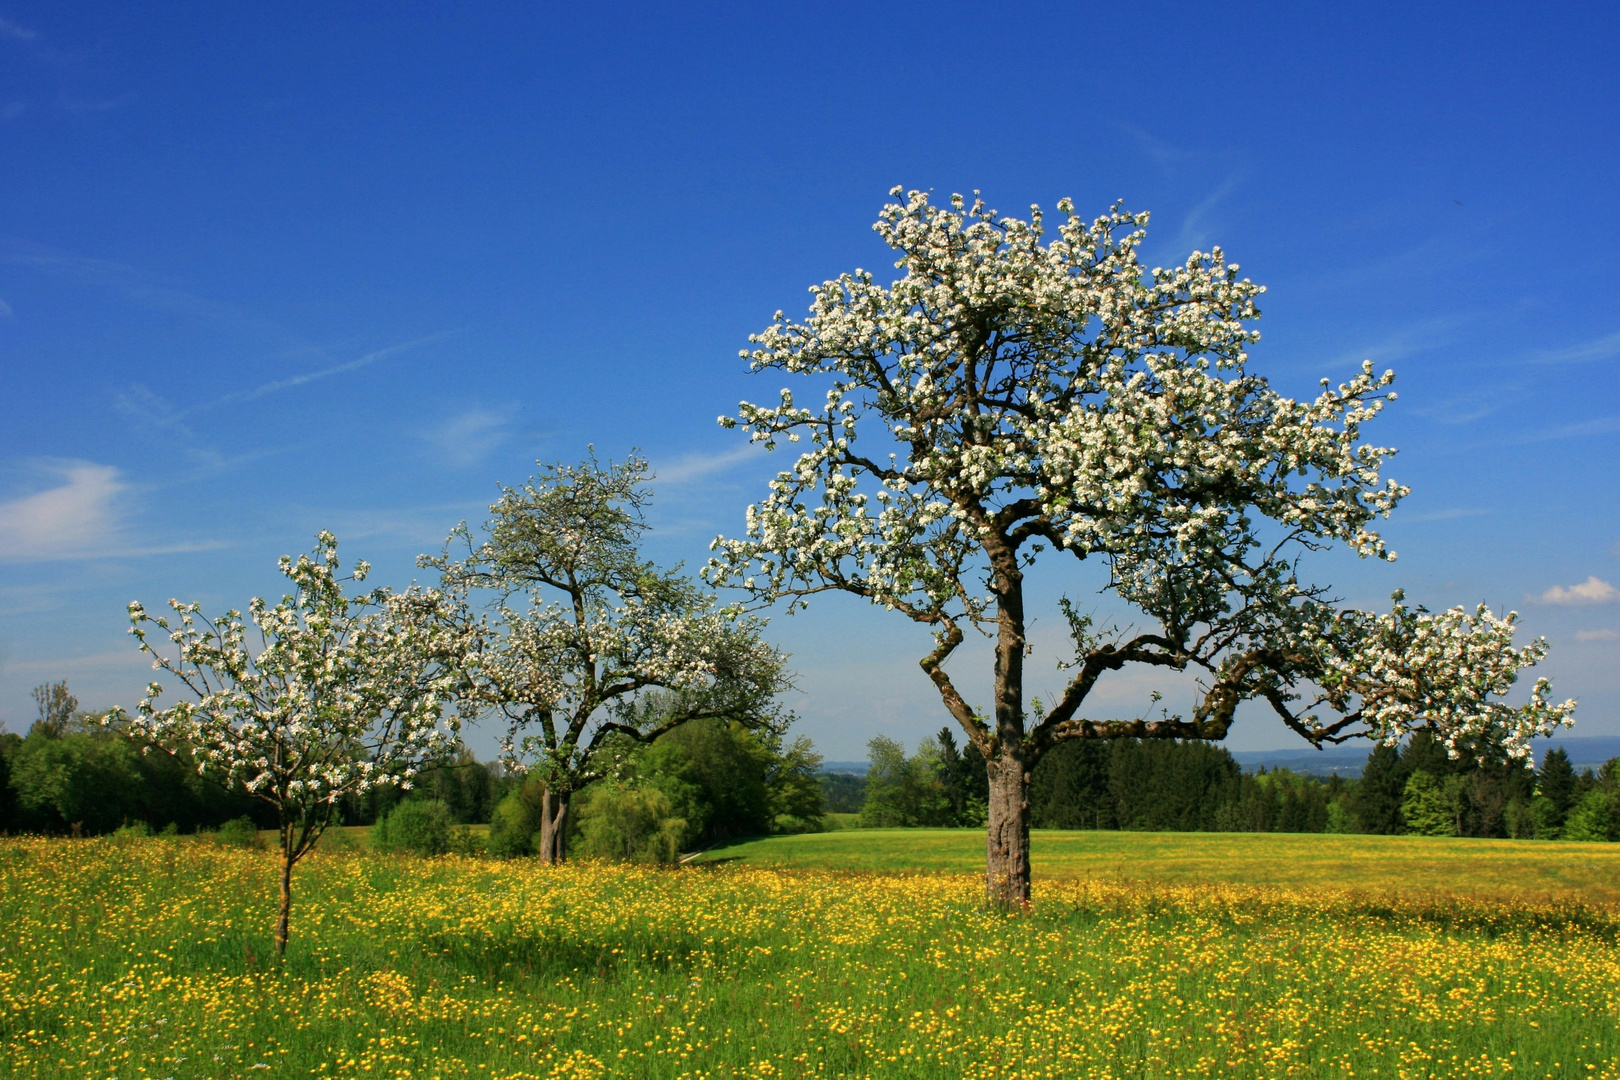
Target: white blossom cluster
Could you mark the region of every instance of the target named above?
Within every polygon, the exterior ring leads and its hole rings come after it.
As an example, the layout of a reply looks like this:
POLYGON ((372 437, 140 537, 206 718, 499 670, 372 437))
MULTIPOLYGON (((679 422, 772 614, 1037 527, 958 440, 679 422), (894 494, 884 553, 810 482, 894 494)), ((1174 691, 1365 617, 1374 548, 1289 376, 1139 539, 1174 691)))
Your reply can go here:
POLYGON ((772 450, 785 441, 802 449, 748 513, 745 537, 715 540, 708 578, 793 607, 830 588, 853 592, 933 627, 940 646, 924 663, 969 732, 978 731, 939 665, 961 640, 960 623, 976 624, 997 636, 1002 724, 1022 709, 1010 680, 1023 652, 1022 569, 1044 546, 1106 563, 1113 592, 1158 621, 1162 631, 1127 642, 1077 641, 1076 678, 1045 722, 1045 738, 1103 732, 1075 718, 1095 679, 1130 662, 1206 670, 1213 681, 1196 723, 1178 733, 1220 737, 1238 699, 1259 696, 1291 701, 1292 686, 1322 679, 1368 697, 1356 720, 1380 738, 1428 724, 1456 747, 1503 741, 1516 753, 1530 734, 1567 721, 1570 705, 1548 706, 1543 683, 1517 711, 1493 700, 1545 652, 1544 642, 1511 652, 1512 621, 1457 613, 1327 614, 1321 590, 1296 581, 1296 552, 1342 542, 1364 557, 1395 558, 1370 524, 1393 510, 1408 489, 1380 475, 1390 449, 1362 442, 1362 427, 1393 399, 1392 376, 1365 363, 1353 378, 1297 402, 1245 370, 1261 288, 1216 250, 1193 253, 1182 266, 1146 269, 1136 258, 1149 217, 1117 207, 1088 223, 1062 200, 1064 219, 1049 242, 1039 206, 1025 222, 956 195, 943 207, 918 190, 884 208, 874 229, 897 254, 901 277, 884 287, 863 269, 813 287, 809 317, 800 323, 780 313, 743 354, 755 371, 774 369, 828 380, 825 403, 805 408, 784 388, 776 405, 741 404, 738 416, 719 418, 772 450), (1401 685, 1380 651, 1396 624, 1421 644, 1401 685))
POLYGON ((571 791, 612 770, 625 743, 650 739, 673 725, 701 716, 725 716, 769 725, 783 722, 772 699, 788 685, 784 657, 761 639, 761 621, 717 604, 712 593, 676 572, 662 570, 641 558, 637 549, 649 475, 645 461, 634 456, 622 464, 554 465, 521 488, 509 488, 492 508, 486 538, 476 541, 464 524, 450 539, 465 546, 467 557, 455 562, 447 554, 421 562, 442 572, 445 590, 467 606, 477 591, 491 594, 491 617, 467 657, 473 697, 510 719, 502 761, 514 771, 538 770, 553 790, 571 791))
MULTIPOLYGON (((113 717, 133 737, 173 751, 189 751, 200 772, 226 784, 236 783, 282 810, 283 822, 322 823, 338 799, 382 785, 408 786, 416 772, 452 747, 459 719, 444 710, 459 686, 456 658, 470 646, 470 633, 446 615, 443 596, 417 587, 400 594, 382 588, 352 599, 343 593, 336 538, 322 531, 314 554, 279 560, 294 591, 272 606, 254 597, 246 621, 236 609, 215 620, 200 615, 200 605, 170 600, 173 617, 150 615, 140 603, 130 603, 131 632, 157 668, 176 677, 192 698, 160 708, 161 683, 151 683, 134 716, 113 717), (154 629, 168 641, 153 640, 154 629)), ((353 570, 354 581, 363 580, 369 568, 362 561, 353 570)))
POLYGON ((1336 636, 1346 646, 1328 653, 1317 681, 1325 692, 1321 700, 1348 714, 1354 700, 1360 721, 1374 737, 1392 745, 1416 726, 1429 726, 1438 733, 1453 758, 1476 757, 1497 749, 1516 760, 1531 756, 1530 740, 1571 724, 1576 701, 1550 702, 1551 683, 1543 677, 1535 681, 1526 704, 1514 708, 1504 701, 1522 670, 1538 663, 1548 653, 1546 640, 1538 637, 1520 650, 1513 647, 1515 611, 1497 619, 1482 605, 1471 614, 1460 607, 1437 613, 1407 606, 1398 591, 1391 612, 1373 618, 1359 612, 1341 614, 1340 620, 1350 631, 1336 636))

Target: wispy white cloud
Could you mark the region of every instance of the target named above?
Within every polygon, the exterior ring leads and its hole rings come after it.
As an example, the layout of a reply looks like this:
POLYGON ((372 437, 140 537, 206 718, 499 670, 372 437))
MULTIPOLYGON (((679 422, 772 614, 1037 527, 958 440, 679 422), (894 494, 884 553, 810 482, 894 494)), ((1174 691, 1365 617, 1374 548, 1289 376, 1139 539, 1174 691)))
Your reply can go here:
POLYGON ((746 460, 757 457, 764 452, 753 444, 744 444, 731 450, 710 454, 688 454, 668 464, 655 467, 656 478, 660 483, 674 485, 690 483, 724 471, 746 460))
POLYGON ((0 318, 10 318, 13 314, 13 310, 9 304, 0 299, 0 318))
POLYGON ((1612 603, 1620 600, 1620 592, 1612 584, 1593 575, 1584 582, 1567 587, 1555 586, 1536 597, 1543 603, 1561 605, 1591 605, 1612 603))
POLYGON ((38 462, 35 470, 57 482, 41 491, 0 503, 0 561, 21 562, 131 556, 202 550, 220 546, 215 543, 185 543, 154 546, 135 543, 127 533, 123 495, 130 490, 116 467, 81 461, 38 462))
POLYGON ((0 16, 0 37, 26 41, 38 40, 39 35, 36 31, 22 26, 0 16))
POLYGON ((1455 508, 1443 510, 1433 511, 1408 515, 1397 512, 1398 520, 1404 523, 1418 523, 1442 521, 1485 516, 1491 513, 1491 510, 1474 508, 1455 508))
POLYGON ((510 427, 514 410, 510 405, 499 409, 475 407, 451 417, 424 433, 423 438, 433 447, 438 458, 455 467, 468 467, 479 464, 492 452, 511 437, 510 427))
POLYGON ((115 503, 121 493, 127 490, 116 467, 82 462, 66 462, 45 467, 61 481, 53 487, 0 504, 0 555, 12 560, 64 557, 102 545, 104 538, 118 530, 120 522, 115 503))
POLYGON ((1532 363, 1548 364, 1589 362, 1620 357, 1620 330, 1586 342, 1563 348, 1536 353, 1529 358, 1532 363))
POLYGON ((1533 443, 1585 437, 1611 433, 1620 431, 1620 416, 1609 416, 1573 424, 1563 425, 1519 437, 1515 442, 1522 443, 1533 443))
POLYGON ((1213 244, 1216 225, 1213 212, 1220 202, 1237 190, 1240 180, 1239 176, 1233 175, 1217 188, 1194 205, 1186 214, 1176 240, 1176 248, 1183 258, 1193 250, 1208 250, 1213 244))
POLYGON ((1582 642, 1605 642, 1620 639, 1620 632, 1608 628, 1602 629, 1582 630, 1575 633, 1575 640, 1582 642))

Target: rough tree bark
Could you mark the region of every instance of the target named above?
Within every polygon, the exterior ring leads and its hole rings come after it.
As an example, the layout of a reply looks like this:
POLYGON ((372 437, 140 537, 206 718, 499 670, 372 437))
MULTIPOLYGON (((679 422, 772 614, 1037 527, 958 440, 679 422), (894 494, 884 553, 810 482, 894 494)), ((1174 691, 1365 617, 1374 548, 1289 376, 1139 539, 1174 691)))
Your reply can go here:
POLYGON ((553 791, 548 784, 542 796, 542 813, 539 856, 543 865, 556 865, 566 861, 568 814, 572 793, 567 791, 553 791))

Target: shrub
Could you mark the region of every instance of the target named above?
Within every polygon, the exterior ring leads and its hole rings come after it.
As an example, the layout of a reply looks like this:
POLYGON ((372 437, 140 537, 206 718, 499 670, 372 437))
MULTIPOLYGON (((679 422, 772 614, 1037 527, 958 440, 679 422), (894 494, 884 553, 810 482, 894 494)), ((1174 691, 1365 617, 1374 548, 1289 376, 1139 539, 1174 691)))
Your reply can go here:
POLYGON ((1620 799, 1599 787, 1587 792, 1583 798, 1570 812, 1564 824, 1561 835, 1564 840, 1586 842, 1612 842, 1620 839, 1620 799))
POLYGON ((541 825, 541 790, 539 784, 527 784, 508 793, 497 805, 492 815, 487 841, 488 854, 500 858, 522 857, 535 854, 535 837, 541 825))
POLYGON ((265 845, 259 834, 258 828, 251 818, 244 816, 223 823, 215 835, 216 842, 227 846, 254 849, 262 849, 265 845))
POLYGON ((112 833, 112 840, 122 842, 134 839, 149 838, 154 835, 149 825, 143 821, 125 822, 112 833))
POLYGON ((590 789, 582 807, 580 853, 616 861, 673 865, 678 861, 680 839, 686 828, 686 820, 672 816, 672 804, 666 795, 652 787, 632 788, 604 782, 590 789))
POLYGON ((447 805, 439 800, 411 799, 397 805, 390 813, 375 824, 371 836, 371 849, 382 852, 406 852, 423 856, 443 855, 450 850, 452 816, 447 805))

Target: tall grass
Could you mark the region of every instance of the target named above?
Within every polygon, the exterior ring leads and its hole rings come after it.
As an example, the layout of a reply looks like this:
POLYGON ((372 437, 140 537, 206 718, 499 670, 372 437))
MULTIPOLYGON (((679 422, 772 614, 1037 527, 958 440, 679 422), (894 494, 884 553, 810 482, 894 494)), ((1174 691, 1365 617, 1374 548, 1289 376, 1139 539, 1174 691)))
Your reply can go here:
POLYGON ((263 853, 155 839, 112 841, 0 840, 0 1075, 23 1077, 639 1077, 1599 1076, 1620 1078, 1620 911, 1608 905, 1245 885, 1081 879, 1043 881, 1032 915, 984 910, 974 874, 913 876, 727 866, 682 871, 317 852, 297 872, 293 938, 284 967, 270 964, 274 861, 263 853))

